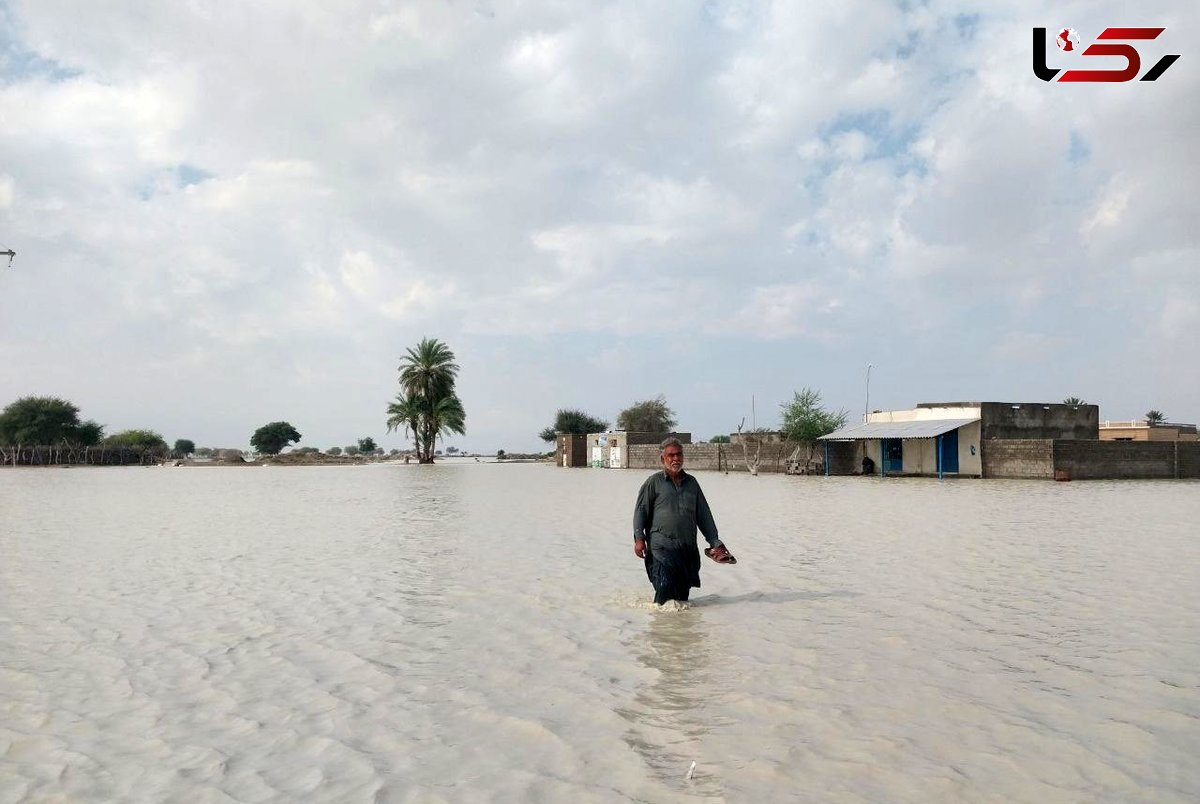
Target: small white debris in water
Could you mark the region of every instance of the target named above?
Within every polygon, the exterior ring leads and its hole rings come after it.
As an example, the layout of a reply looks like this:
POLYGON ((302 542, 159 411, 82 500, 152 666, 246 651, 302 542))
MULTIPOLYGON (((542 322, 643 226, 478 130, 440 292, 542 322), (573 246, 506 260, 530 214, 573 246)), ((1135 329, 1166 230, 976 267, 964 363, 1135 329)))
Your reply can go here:
POLYGON ((687 780, 691 780, 697 764, 696 761, 692 761, 688 771, 685 778, 687 780))

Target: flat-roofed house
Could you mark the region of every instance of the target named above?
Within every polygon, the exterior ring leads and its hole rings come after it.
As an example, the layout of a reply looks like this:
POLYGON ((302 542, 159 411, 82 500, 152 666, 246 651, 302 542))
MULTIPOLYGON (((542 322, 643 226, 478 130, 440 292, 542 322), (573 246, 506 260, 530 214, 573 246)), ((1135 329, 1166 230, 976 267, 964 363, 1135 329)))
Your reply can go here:
POLYGON ((1124 421, 1106 421, 1099 423, 1099 439, 1105 441, 1178 441, 1193 442, 1198 440, 1197 425, 1167 422, 1152 424, 1144 420, 1124 421))
POLYGON ((986 454, 988 442, 998 440, 1051 440, 1062 439, 1097 440, 1098 406, 1047 403, 950 402, 946 403, 921 403, 909 410, 877 411, 868 415, 865 422, 846 426, 823 437, 824 441, 855 441, 859 449, 859 460, 868 459, 875 474, 886 475, 982 477, 989 474, 986 454))

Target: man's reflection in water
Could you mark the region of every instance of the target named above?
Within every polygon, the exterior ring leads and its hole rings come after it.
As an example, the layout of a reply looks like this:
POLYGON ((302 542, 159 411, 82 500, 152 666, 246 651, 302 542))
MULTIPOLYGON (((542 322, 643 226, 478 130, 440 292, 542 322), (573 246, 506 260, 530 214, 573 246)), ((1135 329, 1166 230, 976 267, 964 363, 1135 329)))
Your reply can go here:
POLYGON ((654 775, 669 787, 702 795, 722 795, 719 777, 711 771, 718 758, 703 755, 703 739, 720 720, 708 702, 722 690, 719 649, 704 632, 702 615, 694 610, 653 612, 646 631, 634 636, 630 644, 638 663, 657 672, 656 680, 638 687, 629 706, 616 711, 631 724, 624 736, 626 743, 640 755, 654 775), (691 781, 685 778, 693 759, 699 764, 691 781))

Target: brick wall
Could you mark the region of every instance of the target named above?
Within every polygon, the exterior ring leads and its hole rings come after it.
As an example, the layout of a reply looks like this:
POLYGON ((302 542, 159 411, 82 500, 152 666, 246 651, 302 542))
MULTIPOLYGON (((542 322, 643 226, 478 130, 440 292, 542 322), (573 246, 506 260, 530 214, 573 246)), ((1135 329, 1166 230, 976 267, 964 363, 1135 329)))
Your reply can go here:
POLYGON ((1054 442, 1054 469, 1068 471, 1070 479, 1155 479, 1175 477, 1175 444, 1170 442, 1069 441, 1061 440, 1054 442))
POLYGON ((1200 442, 1176 442, 1178 461, 1178 478, 1200 479, 1200 442))
POLYGON ((987 440, 982 442, 984 478, 1053 478, 1055 471, 1065 471, 1071 480, 1102 479, 1147 479, 1200 478, 1200 443, 1174 442, 1132 442, 1027 439, 1023 440, 987 440))
MULTIPOLYGON (((685 445, 685 467, 692 470, 731 471, 747 471, 742 445, 701 443, 685 445)), ((759 472, 764 473, 782 473, 786 471, 785 461, 797 447, 794 443, 764 443, 759 454, 759 472)), ((856 474, 860 468, 856 463, 855 443, 851 442, 830 442, 829 447, 830 468, 831 474, 856 474)), ((657 469, 661 466, 659 457, 660 453, 658 445, 634 445, 629 448, 629 468, 644 469, 657 469)), ((823 461, 825 453, 824 443, 814 446, 813 457, 814 461, 823 461)), ((751 458, 756 454, 753 446, 747 448, 751 458)), ((801 450, 801 460, 806 456, 806 450, 801 450)))
MULTIPOLYGON (((741 445, 703 443, 685 445, 685 468, 695 470, 746 471, 741 445)), ((763 473, 785 471, 784 462, 795 448, 795 444, 762 444, 759 471, 763 473)), ((661 467, 659 445, 634 445, 629 448, 629 468, 656 469, 661 467)), ((749 447, 750 456, 754 456, 754 447, 749 447)))
POLYGON ((981 450, 982 476, 986 478, 1013 478, 1052 479, 1054 467, 1053 460, 1053 441, 1046 439, 990 439, 981 441, 981 450))

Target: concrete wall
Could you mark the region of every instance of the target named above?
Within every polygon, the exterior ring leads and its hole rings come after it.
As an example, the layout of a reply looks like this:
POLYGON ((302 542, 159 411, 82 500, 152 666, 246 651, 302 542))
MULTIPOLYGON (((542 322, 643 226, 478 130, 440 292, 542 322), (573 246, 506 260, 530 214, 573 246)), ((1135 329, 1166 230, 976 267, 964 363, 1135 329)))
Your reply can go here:
POLYGON ((959 428, 958 446, 959 456, 959 476, 982 476, 981 436, 982 432, 981 422, 975 422, 959 428))
POLYGON ((867 421, 871 423, 896 423, 900 422, 979 418, 981 414, 979 403, 919 403, 916 408, 904 410, 878 411, 868 414, 867 421))
POLYGON ((1174 443, 1159 442, 1055 441, 1054 446, 1054 465, 1056 470, 1065 470, 1071 479, 1143 478, 1151 479, 1176 477, 1174 443))
POLYGON ((981 438, 986 441, 993 439, 1056 439, 1097 440, 1099 429, 1099 407, 1095 405, 1070 406, 1061 404, 984 402, 980 406, 982 425, 981 438))
POLYGON ((1200 478, 1200 442, 1121 442, 1033 439, 1019 440, 993 440, 983 442, 984 477, 1051 479, 1056 471, 1063 472, 1072 480, 1099 479, 1145 479, 1200 478))
POLYGON ((1013 478, 1052 479, 1054 475, 1053 454, 1053 441, 1044 439, 1014 439, 996 440, 981 441, 982 476, 986 478, 1013 478))
POLYGON ((1194 442, 1176 443, 1177 464, 1178 476, 1181 478, 1200 479, 1200 443, 1194 442))

